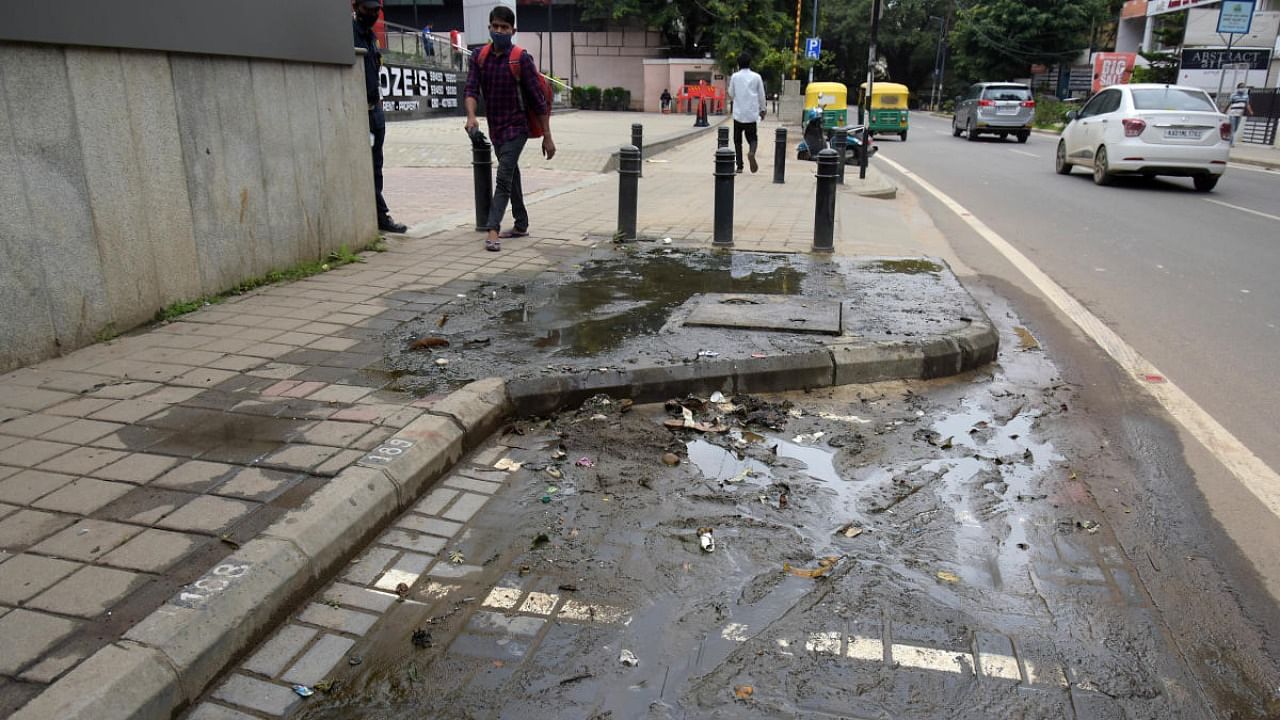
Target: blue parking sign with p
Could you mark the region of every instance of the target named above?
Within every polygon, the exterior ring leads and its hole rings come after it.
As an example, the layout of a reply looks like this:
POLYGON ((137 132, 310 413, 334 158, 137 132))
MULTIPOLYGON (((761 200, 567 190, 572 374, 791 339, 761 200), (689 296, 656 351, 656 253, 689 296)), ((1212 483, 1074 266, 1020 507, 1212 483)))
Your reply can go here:
POLYGON ((821 50, 821 38, 806 38, 805 53, 805 58, 816 60, 819 58, 821 50))

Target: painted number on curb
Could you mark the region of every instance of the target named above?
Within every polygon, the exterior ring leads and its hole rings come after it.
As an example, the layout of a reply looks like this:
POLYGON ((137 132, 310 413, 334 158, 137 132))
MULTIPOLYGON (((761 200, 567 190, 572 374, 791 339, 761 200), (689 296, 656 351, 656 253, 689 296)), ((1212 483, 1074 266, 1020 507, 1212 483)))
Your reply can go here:
POLYGON ((408 451, 416 443, 412 441, 395 438, 387 440, 387 441, 359 460, 357 464, 375 467, 387 465, 408 451))
POLYGON ((219 564, 199 579, 183 588, 177 595, 170 599, 171 604, 192 609, 202 609, 212 597, 229 588, 250 571, 251 565, 244 563, 229 563, 219 564))

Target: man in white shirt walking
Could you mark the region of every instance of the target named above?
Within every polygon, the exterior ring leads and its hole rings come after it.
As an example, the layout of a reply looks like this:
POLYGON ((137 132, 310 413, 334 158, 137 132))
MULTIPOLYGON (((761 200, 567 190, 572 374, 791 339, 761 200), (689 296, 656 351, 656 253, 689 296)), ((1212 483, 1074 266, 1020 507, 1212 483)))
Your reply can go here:
POLYGON ((731 76, 728 87, 728 94, 733 103, 734 135, 737 173, 741 173, 743 168, 742 140, 745 133, 749 148, 747 158, 752 173, 759 171, 756 156, 758 142, 757 123, 765 118, 765 92, 761 76, 750 69, 752 59, 750 53, 743 51, 738 58, 739 70, 731 76))

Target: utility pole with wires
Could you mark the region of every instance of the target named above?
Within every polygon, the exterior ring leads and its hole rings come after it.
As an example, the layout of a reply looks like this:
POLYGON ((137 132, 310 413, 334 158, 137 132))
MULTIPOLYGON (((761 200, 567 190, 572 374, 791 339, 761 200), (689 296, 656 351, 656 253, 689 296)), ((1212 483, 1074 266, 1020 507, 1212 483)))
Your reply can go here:
POLYGON ((866 151, 870 146, 870 113, 868 108, 866 112, 866 123, 863 122, 864 112, 864 106, 869 106, 873 94, 874 78, 877 50, 876 52, 881 0, 874 0, 873 2, 867 72, 866 91, 859 105, 859 123, 863 125, 862 138, 862 147, 859 177, 865 180, 868 160, 870 153, 866 151))

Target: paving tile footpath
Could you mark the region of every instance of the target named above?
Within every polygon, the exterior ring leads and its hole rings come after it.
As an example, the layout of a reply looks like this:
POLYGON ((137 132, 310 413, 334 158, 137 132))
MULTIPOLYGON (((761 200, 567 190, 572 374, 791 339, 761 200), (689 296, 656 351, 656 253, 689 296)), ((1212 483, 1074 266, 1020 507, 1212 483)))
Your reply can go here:
MULTIPOLYGON (((433 312, 482 281, 541 272, 611 238, 616 228, 617 176, 597 172, 613 147, 629 141, 631 123, 644 122, 654 138, 683 142, 646 158, 640 193, 639 225, 641 237, 706 247, 712 234, 714 128, 690 133, 682 116, 582 112, 556 117, 556 136, 564 159, 529 162, 525 175, 532 215, 531 237, 504 242, 502 253, 486 253, 473 227, 469 156, 458 117, 390 128, 387 192, 394 214, 414 227, 408 236, 391 236, 386 253, 363 252, 361 261, 297 282, 266 287, 94 346, 0 376, 0 649, 0 716, 8 716, 72 673, 79 682, 99 666, 134 661, 153 650, 123 637, 159 609, 178 606, 233 554, 334 482, 335 477, 448 399, 403 393, 384 365, 385 335, 405 321, 433 312), (462 142, 440 146, 454 132, 462 142)), ((739 249, 805 253, 813 240, 814 166, 788 157, 786 184, 771 183, 772 143, 761 143, 761 173, 736 176, 734 237, 739 249)), ((876 237, 889 244, 905 230, 891 203, 858 195, 892 188, 876 170, 862 183, 853 169, 838 195, 836 253, 866 250, 858 238, 876 237)), ((426 533, 445 536, 466 508, 453 503, 426 533)), ((415 532, 397 545, 408 554, 439 551, 412 540, 415 532)), ((157 690, 147 716, 164 717, 166 696, 157 690)), ((300 682, 314 675, 304 657, 290 667, 300 682)), ((319 655, 340 654, 340 636, 333 634, 319 655)), ((276 692, 261 699, 273 707, 293 700, 276 692)), ((356 620, 325 617, 319 625, 347 627, 356 620)), ((279 672, 270 653, 261 659, 264 674, 279 672)), ((292 642, 304 645, 314 639, 301 629, 292 642)), ((181 689, 191 698, 200 688, 181 689)), ((772 124, 760 136, 772 139, 772 124)))

